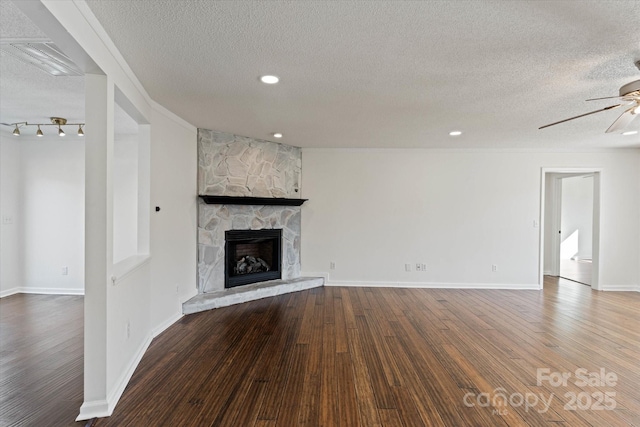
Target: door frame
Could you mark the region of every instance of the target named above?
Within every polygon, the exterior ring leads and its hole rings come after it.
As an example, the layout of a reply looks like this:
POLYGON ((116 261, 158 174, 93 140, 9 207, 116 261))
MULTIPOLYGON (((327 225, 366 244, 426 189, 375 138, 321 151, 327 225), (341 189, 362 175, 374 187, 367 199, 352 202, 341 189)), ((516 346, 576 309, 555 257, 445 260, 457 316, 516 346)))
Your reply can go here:
MULTIPOLYGON (((539 243, 539 288, 543 290, 544 277, 545 233, 546 227, 553 227, 558 229, 561 211, 561 177, 549 177, 548 174, 593 174, 594 179, 593 188, 593 218, 592 265, 592 289, 599 290, 600 262, 600 211, 602 168, 575 168, 543 167, 541 170, 541 189, 539 243), (554 193, 555 197, 550 201, 553 203, 552 210, 551 224, 545 224, 546 183, 547 179, 553 179, 554 193)), ((553 274, 559 274, 559 233, 552 233, 554 241, 551 247, 552 260, 551 267, 553 274)))

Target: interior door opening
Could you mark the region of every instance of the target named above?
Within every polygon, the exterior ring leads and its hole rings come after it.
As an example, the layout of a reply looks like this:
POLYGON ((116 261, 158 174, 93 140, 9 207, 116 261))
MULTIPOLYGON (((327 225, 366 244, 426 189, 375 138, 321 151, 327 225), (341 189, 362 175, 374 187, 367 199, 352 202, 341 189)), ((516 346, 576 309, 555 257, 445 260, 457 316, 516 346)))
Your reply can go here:
POLYGON ((542 185, 541 240, 541 264, 540 285, 542 289, 543 275, 560 277, 590 286, 594 289, 598 289, 598 275, 600 192, 600 170, 572 169, 543 169, 542 185))
POLYGON ((592 277, 592 247, 593 215, 593 173, 573 176, 560 176, 561 187, 560 217, 560 247, 559 252, 560 258, 559 263, 560 267, 559 276, 563 278, 590 286, 592 277))

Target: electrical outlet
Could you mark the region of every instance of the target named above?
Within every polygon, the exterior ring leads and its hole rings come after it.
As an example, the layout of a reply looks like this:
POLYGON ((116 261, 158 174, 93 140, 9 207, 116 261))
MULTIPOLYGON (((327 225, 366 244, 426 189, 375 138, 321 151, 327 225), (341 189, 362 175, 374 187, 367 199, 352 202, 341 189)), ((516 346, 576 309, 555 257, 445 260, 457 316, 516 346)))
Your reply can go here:
POLYGON ((126 328, 126 338, 128 339, 130 338, 131 330, 130 321, 127 321, 126 328))
POLYGON ((420 265, 420 269, 419 271, 425 272, 427 269, 426 264, 422 263, 420 265))
POLYGON ((492 267, 492 272, 496 272, 497 270, 497 265, 493 264, 492 267))
POLYGON ((411 268, 411 264, 407 263, 405 265, 405 270, 406 272, 410 272, 412 271, 411 268))
POLYGON ((61 270, 61 274, 64 275, 68 275, 68 268, 67 266, 63 266, 61 270))
POLYGON ((422 271, 421 269, 421 265, 420 263, 416 263, 415 266, 415 270, 418 271, 422 271))
POLYGON ((336 268, 336 263, 333 261, 331 261, 330 264, 330 270, 335 270, 336 268))
POLYGON ((179 294, 180 290, 180 285, 178 284, 176 284, 176 294, 179 294))

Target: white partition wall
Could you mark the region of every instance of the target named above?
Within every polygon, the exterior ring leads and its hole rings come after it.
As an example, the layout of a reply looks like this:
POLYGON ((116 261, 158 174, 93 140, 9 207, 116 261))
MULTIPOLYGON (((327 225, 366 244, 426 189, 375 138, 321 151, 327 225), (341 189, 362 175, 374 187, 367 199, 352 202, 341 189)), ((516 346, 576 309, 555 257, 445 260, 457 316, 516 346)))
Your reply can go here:
POLYGON ((84 390, 84 403, 81 409, 81 419, 90 418, 96 414, 108 414, 110 404, 107 400, 107 347, 108 311, 107 302, 108 284, 113 272, 113 234, 112 230, 113 194, 110 166, 113 160, 113 87, 106 75, 86 75, 86 137, 85 163, 86 167, 85 183, 85 291, 84 390))
POLYGON ((84 1, 42 0, 38 2, 19 2, 18 6, 86 72, 86 121, 85 225, 85 396, 78 420, 110 415, 134 370, 153 337, 181 316, 181 304, 195 292, 196 210, 196 129, 152 100, 131 71, 84 1), (116 129, 120 129, 115 113, 116 103, 137 125, 136 148, 123 169, 131 178, 117 182, 113 174, 122 170, 115 165, 117 155, 125 154, 115 150, 116 129), (167 176, 172 182, 155 188, 151 199, 151 174, 155 177, 167 176), (167 214, 163 226, 151 226, 151 217, 167 214), (114 261, 114 241, 123 243, 114 261), (163 205, 160 213, 151 210, 160 200, 163 205), (175 265, 165 259, 173 255, 179 259, 175 265), (155 252, 162 258, 160 262, 151 262, 155 252), (114 211, 114 202, 128 208, 114 211), (172 154, 166 157, 162 151, 167 149, 172 154), (114 189, 119 200, 114 201, 114 189))

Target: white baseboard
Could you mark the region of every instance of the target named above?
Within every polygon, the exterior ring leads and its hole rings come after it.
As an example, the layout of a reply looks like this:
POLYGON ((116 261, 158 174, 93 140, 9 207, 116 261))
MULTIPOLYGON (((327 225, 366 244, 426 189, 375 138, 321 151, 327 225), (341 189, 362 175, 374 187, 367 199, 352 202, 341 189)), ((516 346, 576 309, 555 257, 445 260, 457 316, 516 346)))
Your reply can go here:
POLYGON ((329 273, 323 272, 301 272, 299 277, 321 277, 325 280, 324 281, 325 284, 329 282, 329 273))
POLYGON ((111 416, 126 387, 153 339, 176 322, 183 317, 182 312, 178 312, 152 330, 136 352, 134 357, 129 364, 128 367, 118 380, 115 387, 105 400, 101 400, 83 403, 76 421, 81 421, 96 418, 107 417, 111 416))
POLYGON ((108 402, 105 400, 99 400, 95 401, 83 402, 82 406, 81 406, 79 414, 75 421, 82 421, 91 419, 96 418, 105 417, 110 415, 112 411, 110 413, 108 402))
POLYGON ((2 298, 21 293, 26 294, 32 294, 55 295, 84 295, 84 289, 72 288, 50 288, 28 287, 17 287, 0 292, 0 298, 2 298))
POLYGON ((137 349, 127 368, 118 379, 112 391, 107 396, 107 400, 109 408, 109 414, 106 416, 110 416, 134 373, 137 367, 148 348, 153 338, 152 333, 149 333, 146 338, 137 349))
POLYGON ((147 337, 141 344, 129 364, 127 368, 118 379, 113 389, 108 395, 106 400, 88 401, 83 402, 78 416, 75 421, 80 421, 95 418, 107 417, 111 415, 137 367, 149 346, 153 337, 150 332, 147 337))
POLYGON ((539 284, 509 284, 487 283, 450 283, 428 282, 384 282, 362 281, 343 281, 329 282, 325 281, 325 286, 360 287, 378 287, 401 288, 445 289, 492 289, 515 290, 539 290, 539 284))
POLYGON ((619 291, 636 292, 640 292, 640 285, 628 284, 630 285, 604 285, 600 284, 599 290, 604 291, 619 291))
POLYGON ((0 298, 4 298, 12 295, 20 293, 20 288, 16 287, 14 288, 8 289, 0 292, 0 298))
POLYGON ((184 316, 182 312, 180 311, 176 313, 159 325, 152 330, 152 337, 155 338, 179 320, 184 316))

